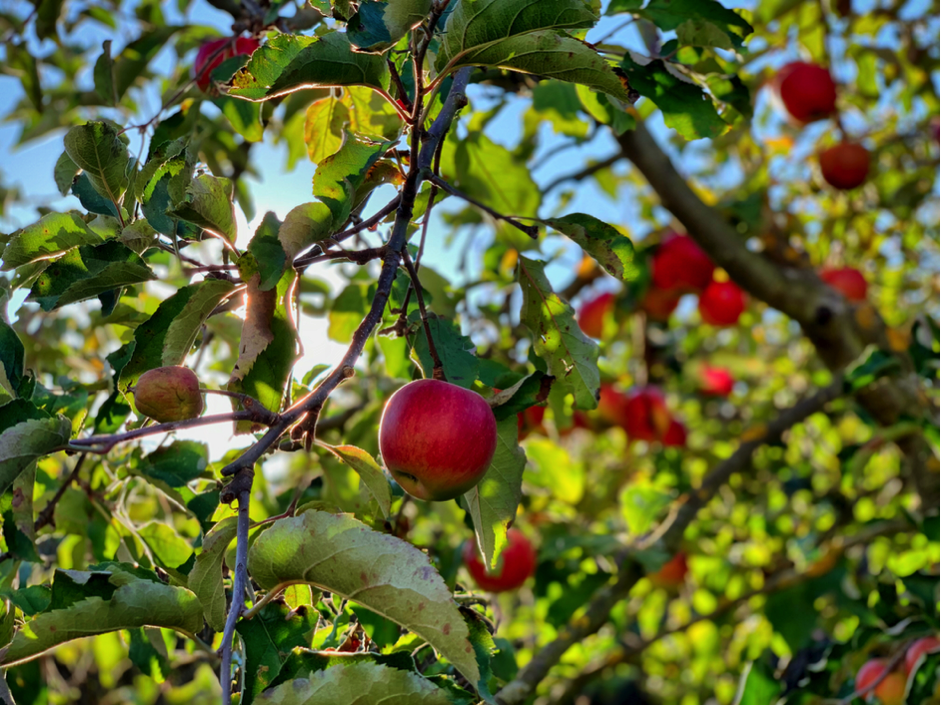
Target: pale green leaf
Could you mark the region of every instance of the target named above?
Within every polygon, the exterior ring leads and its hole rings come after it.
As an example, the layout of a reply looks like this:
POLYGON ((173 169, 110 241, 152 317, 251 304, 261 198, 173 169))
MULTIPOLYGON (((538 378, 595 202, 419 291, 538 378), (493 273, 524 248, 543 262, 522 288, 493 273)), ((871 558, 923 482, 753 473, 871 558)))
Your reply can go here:
POLYGON ((256 540, 249 553, 249 570, 255 581, 265 590, 287 581, 309 583, 352 600, 418 634, 453 664, 473 684, 477 683, 479 674, 465 623, 444 582, 430 563, 428 557, 412 545, 393 536, 373 531, 353 517, 309 510, 296 517, 278 520, 256 540))
POLYGON ((575 213, 560 218, 544 219, 543 223, 569 237, 592 257, 610 274, 618 279, 626 281, 634 278, 637 274, 637 269, 634 263, 634 248, 631 240, 609 224, 587 214, 575 213))
POLYGON ((126 144, 120 139, 114 126, 109 123, 92 121, 82 126, 77 126, 69 130, 64 139, 65 150, 74 163, 85 172, 97 192, 116 205, 120 204, 122 196, 128 185, 127 167, 130 158, 126 144))
POLYGON ((182 202, 168 212, 169 216, 181 219, 221 236, 231 243, 235 241, 237 234, 237 229, 233 199, 233 183, 228 179, 204 174, 193 180, 186 189, 185 196, 182 202))
POLYGON ((507 530, 516 517, 517 510, 522 494, 521 487, 524 468, 526 464, 526 455, 518 443, 519 432, 517 418, 513 415, 499 422, 497 426, 498 437, 496 451, 489 468, 480 483, 463 495, 464 503, 471 515, 479 549, 483 555, 485 564, 495 569, 500 554, 506 545, 507 530))
POLYGON ((51 259, 77 246, 99 244, 103 241, 102 237, 90 229, 76 213, 49 213, 36 222, 12 234, 2 253, 2 271, 9 271, 17 267, 41 260, 51 259))
POLYGON ((222 569, 227 549, 236 535, 237 525, 237 517, 233 516, 221 520, 204 536, 201 552, 196 558, 193 568, 188 577, 188 586, 196 595, 202 607, 206 621, 212 629, 220 633, 224 627, 226 616, 226 600, 222 569))
POLYGON ((392 498, 390 484, 381 468, 372 456, 367 452, 357 447, 348 445, 334 446, 326 444, 320 444, 354 469, 360 478, 361 488, 365 489, 369 496, 377 502, 383 517, 390 516, 392 498))
POLYGON ((67 444, 71 436, 72 424, 68 418, 61 416, 39 419, 27 419, 4 430, 0 435, 0 494, 9 488, 20 473, 38 459, 67 444))
POLYGON ((344 137, 344 128, 349 120, 349 110, 345 104, 338 99, 331 96, 312 103, 307 109, 304 127, 304 140, 307 146, 307 151, 311 161, 318 164, 339 149, 344 137))
POLYGON ((348 22, 347 31, 350 41, 359 51, 370 53, 381 53, 392 47, 413 28, 417 26, 428 16, 432 4, 431 0, 364 0, 359 3, 358 11, 348 22))
POLYGON ((194 289, 179 312, 168 327, 163 341, 162 364, 165 366, 180 365, 189 353, 202 326, 214 309, 231 294, 236 285, 231 281, 211 279, 190 286, 194 289))
POLYGON ((332 235, 334 224, 333 216, 328 206, 321 202, 312 202, 297 206, 288 213, 279 229, 278 236, 287 258, 291 260, 304 249, 332 235))

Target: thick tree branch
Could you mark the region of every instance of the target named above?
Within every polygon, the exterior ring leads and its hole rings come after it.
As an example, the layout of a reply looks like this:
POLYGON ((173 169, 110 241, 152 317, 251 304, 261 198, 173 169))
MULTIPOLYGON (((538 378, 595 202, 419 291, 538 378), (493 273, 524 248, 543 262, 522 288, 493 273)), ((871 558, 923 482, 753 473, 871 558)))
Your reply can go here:
MULTIPOLYGON (((842 376, 833 384, 781 413, 758 438, 743 442, 735 453, 705 477, 702 487, 682 498, 670 514, 638 549, 660 540, 670 550, 674 550, 687 526, 692 522, 699 510, 707 503, 734 472, 744 470, 749 464, 752 454, 762 445, 778 439, 784 431, 821 409, 830 401, 839 396, 842 390, 842 376)), ((596 632, 607 622, 609 614, 616 604, 625 598, 639 578, 643 577, 643 569, 637 561, 627 556, 622 563, 615 583, 601 589, 589 603, 586 611, 572 619, 559 633, 557 638, 538 651, 530 662, 496 696, 499 703, 515 704, 524 702, 560 660, 568 649, 596 632)))
POLYGON ((232 645, 236 624, 244 609, 246 588, 248 584, 247 561, 249 521, 249 509, 251 493, 251 477, 254 471, 246 470, 241 473, 249 474, 245 488, 238 493, 237 540, 236 553, 236 563, 233 580, 232 599, 223 634, 220 673, 220 681, 222 688, 222 704, 231 704, 231 673, 232 645))
MULTIPOLYGON (((616 137, 623 153, 646 178, 666 208, 683 224, 689 234, 730 277, 752 295, 796 320, 815 346, 820 357, 832 371, 843 369, 862 355, 867 345, 874 344, 885 351, 893 350, 889 344, 886 327, 875 308, 866 303, 853 307, 836 291, 823 283, 813 271, 781 267, 747 248, 744 241, 722 216, 698 197, 641 122, 634 129, 616 137)), ((892 425, 904 414, 918 419, 924 414, 926 397, 920 389, 907 356, 899 355, 905 377, 893 380, 883 380, 857 395, 859 401, 881 425, 892 425)), ((931 450, 921 433, 899 439, 898 445, 905 455, 906 476, 914 481, 925 512, 936 512, 939 502, 939 477, 931 450)))

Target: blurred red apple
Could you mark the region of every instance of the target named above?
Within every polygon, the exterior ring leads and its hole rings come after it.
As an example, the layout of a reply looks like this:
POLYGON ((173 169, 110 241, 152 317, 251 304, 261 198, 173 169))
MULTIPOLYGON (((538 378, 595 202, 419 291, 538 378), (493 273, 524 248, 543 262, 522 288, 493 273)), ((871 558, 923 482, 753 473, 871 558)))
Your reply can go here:
POLYGON ((699 291, 706 287, 712 277, 714 265, 704 251, 690 237, 674 233, 666 237, 660 244, 652 258, 651 273, 653 285, 662 290, 669 290, 673 289, 699 291))
POLYGON ((662 440, 669 430, 673 420, 667 408, 664 396, 660 390, 652 385, 639 389, 629 394, 623 408, 623 427, 631 439, 649 441, 662 440))
POLYGON ((855 188, 865 183, 870 167, 870 154, 866 148, 856 143, 842 142, 823 151, 819 156, 822 175, 826 182, 837 189, 846 190, 855 188))
POLYGON ((781 68, 772 82, 772 88, 791 117, 801 123, 808 123, 829 117, 836 110, 836 86, 828 70, 816 64, 803 62, 792 62, 781 68))
POLYGON ((840 292, 850 301, 862 301, 866 299, 867 291, 867 283, 864 277, 857 269, 848 267, 834 269, 826 268, 819 272, 821 279, 833 288, 840 292))
POLYGON ((226 60, 239 55, 250 55, 261 45, 257 39, 242 37, 228 37, 207 42, 199 48, 194 64, 194 74, 197 85, 205 93, 210 87, 212 71, 226 60))
POLYGON ((704 322, 717 326, 726 326, 736 324, 745 308, 745 301, 744 294, 738 286, 731 282, 720 282, 712 281, 700 295, 699 304, 699 310, 704 322))
POLYGON ((654 286, 649 286, 641 303, 641 309, 647 314, 650 319, 657 321, 665 322, 676 308, 682 295, 675 290, 666 290, 658 288, 654 286))
POLYGON ((687 434, 685 426, 677 420, 672 419, 661 441, 665 447, 685 447, 687 438, 687 434))
POLYGON ((856 690, 861 692, 865 696, 873 693, 884 704, 897 704, 902 703, 906 689, 907 681, 905 675, 898 671, 893 671, 886 676, 872 689, 867 689, 881 678, 887 667, 887 660, 881 659, 873 659, 866 662, 857 673, 855 682, 856 690))
POLYGON ((734 379, 730 372, 725 368, 719 367, 714 367, 704 363, 699 370, 700 385, 699 392, 705 395, 726 397, 730 395, 734 386, 734 379))
POLYGON ((938 651, 941 645, 938 638, 932 636, 916 640, 908 649, 905 656, 905 674, 911 674, 922 655, 938 651))
POLYGON ((476 485, 487 471, 496 449, 497 439, 496 421, 487 402, 477 393, 446 382, 428 379, 408 383, 393 394, 386 405, 379 427, 379 445, 383 460, 395 480, 410 494, 419 499, 441 501, 456 498, 476 485))
POLYGON ((538 431, 544 431, 542 425, 545 414, 545 407, 536 405, 528 408, 522 412, 518 413, 518 439, 522 440, 531 433, 538 431))
POLYGON ((499 557, 497 569, 492 573, 487 570, 481 557, 475 541, 471 540, 466 541, 463 548, 463 560, 476 584, 483 590, 493 592, 502 592, 519 588, 534 571, 536 564, 536 553, 530 541, 518 529, 512 528, 507 531, 507 545, 499 557))
POLYGON ((609 312, 613 310, 615 303, 615 298, 614 294, 606 292, 586 302, 578 312, 578 325, 585 334, 591 338, 600 339, 603 333, 605 320, 609 312))
POLYGON ((656 586, 663 588, 675 588, 683 584, 688 571, 687 555, 681 550, 662 566, 658 571, 648 575, 648 579, 656 586))

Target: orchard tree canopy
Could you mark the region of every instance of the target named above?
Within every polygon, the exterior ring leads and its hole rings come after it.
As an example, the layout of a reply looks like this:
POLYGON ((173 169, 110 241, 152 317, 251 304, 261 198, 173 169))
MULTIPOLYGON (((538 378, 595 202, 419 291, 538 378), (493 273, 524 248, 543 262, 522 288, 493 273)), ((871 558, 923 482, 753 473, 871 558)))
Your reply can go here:
POLYGON ((618 0, 213 0, 209 3, 31 0, 1 9, 5 131, 21 151, 4 157, 0 244, 0 701, 7 703, 939 703, 939 3, 924 0, 618 0), (49 163, 28 157, 37 145, 52 146, 49 163))

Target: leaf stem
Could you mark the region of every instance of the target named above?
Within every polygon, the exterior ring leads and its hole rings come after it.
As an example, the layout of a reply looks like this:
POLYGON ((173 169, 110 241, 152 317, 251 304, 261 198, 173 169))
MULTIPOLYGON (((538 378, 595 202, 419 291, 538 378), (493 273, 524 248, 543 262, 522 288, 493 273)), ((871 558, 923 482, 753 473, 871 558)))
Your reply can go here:
POLYGON ((428 319, 428 315, 423 298, 422 287, 415 267, 407 250, 403 250, 403 263, 412 281, 412 289, 415 293, 425 334, 427 339, 429 350, 433 363, 433 380, 447 381, 442 363, 437 350, 428 319))

